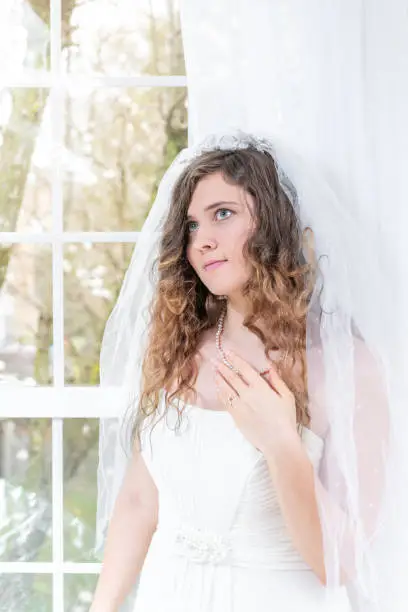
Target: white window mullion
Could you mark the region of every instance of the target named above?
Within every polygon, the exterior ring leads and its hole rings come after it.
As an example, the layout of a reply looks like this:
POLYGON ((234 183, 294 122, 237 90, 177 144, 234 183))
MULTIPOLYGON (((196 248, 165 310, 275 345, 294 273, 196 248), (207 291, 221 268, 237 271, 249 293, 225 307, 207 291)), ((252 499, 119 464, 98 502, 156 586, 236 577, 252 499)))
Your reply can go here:
POLYGON ((64 577, 63 568, 64 546, 63 511, 63 420, 59 418, 52 420, 52 535, 53 597, 53 612, 63 612, 64 608, 64 577))
POLYGON ((59 88, 53 88, 50 95, 51 111, 52 148, 53 161, 51 181, 52 189, 52 272, 53 294, 53 367, 54 387, 63 388, 64 384, 64 344, 63 339, 64 335, 63 312, 64 301, 63 288, 63 242, 62 238, 63 232, 63 198, 61 156, 64 144, 64 91, 59 88))
POLYGON ((54 387, 8 387, 0 388, 0 418, 54 418, 58 419, 79 418, 83 419, 100 418, 114 418, 118 416, 119 412, 125 404, 126 397, 122 398, 122 390, 118 387, 68 386, 63 389, 58 389, 54 387))
POLYGON ((51 244, 55 241, 64 243, 121 243, 126 242, 131 243, 136 242, 140 232, 136 231, 123 232, 105 231, 95 232, 67 232, 54 234, 50 232, 36 233, 12 232, 0 232, 0 239, 2 243, 13 244, 29 243, 38 244, 51 244))
MULTIPOLYGON (((54 570, 55 564, 51 562, 0 562, 0 575, 5 574, 51 574, 54 570)), ((102 563, 76 563, 68 562, 63 564, 62 565, 62 571, 66 574, 99 574, 102 566, 102 563)))
POLYGON ((37 72, 33 73, 25 73, 15 76, 4 75, 1 79, 1 86, 9 89, 20 88, 50 88, 54 86, 66 89, 71 88, 103 88, 110 87, 114 88, 145 87, 187 87, 187 81, 186 76, 180 75, 165 75, 161 76, 157 75, 124 76, 94 75, 56 74, 54 75, 47 72, 37 72))
MULTIPOLYGON (((54 386, 57 390, 64 387, 64 324, 63 307, 64 303, 63 288, 63 243, 60 237, 63 232, 63 200, 61 154, 64 142, 64 112, 65 90, 56 84, 62 71, 62 51, 61 29, 62 19, 61 0, 50 0, 51 85, 50 100, 53 162, 51 179, 52 191, 52 226, 54 237, 52 243, 53 346, 52 351, 52 366, 54 386)), ((64 575, 63 571, 64 551, 63 508, 63 419, 52 419, 52 558, 53 612, 64 612, 64 575)))

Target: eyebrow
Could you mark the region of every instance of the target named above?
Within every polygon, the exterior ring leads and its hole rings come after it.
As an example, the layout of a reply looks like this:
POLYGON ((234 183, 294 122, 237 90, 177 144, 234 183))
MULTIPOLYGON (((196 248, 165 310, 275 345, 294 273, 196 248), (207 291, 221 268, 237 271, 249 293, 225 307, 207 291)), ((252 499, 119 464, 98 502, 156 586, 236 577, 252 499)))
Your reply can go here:
MULTIPOLYGON (((205 211, 211 210, 220 206, 221 205, 229 205, 240 206, 240 204, 236 202, 232 201, 217 201, 205 207, 204 210, 205 211)), ((189 220, 193 219, 193 215, 187 215, 187 220, 189 220)))

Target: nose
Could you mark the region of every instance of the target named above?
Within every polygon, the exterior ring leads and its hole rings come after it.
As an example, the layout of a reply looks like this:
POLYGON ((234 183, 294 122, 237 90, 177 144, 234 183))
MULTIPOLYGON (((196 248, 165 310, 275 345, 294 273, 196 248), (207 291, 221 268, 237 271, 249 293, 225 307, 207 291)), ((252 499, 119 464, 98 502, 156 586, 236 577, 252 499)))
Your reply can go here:
POLYGON ((217 242, 214 236, 207 231, 203 228, 199 228, 194 234, 192 240, 193 246, 197 251, 204 252, 208 250, 212 250, 217 247, 217 242))

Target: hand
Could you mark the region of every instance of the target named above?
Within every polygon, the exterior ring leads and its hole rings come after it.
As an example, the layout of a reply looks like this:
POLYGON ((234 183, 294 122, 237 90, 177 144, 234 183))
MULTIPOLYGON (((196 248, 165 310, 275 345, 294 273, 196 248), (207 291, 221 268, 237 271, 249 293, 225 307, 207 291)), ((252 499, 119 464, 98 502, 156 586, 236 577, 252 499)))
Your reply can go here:
POLYGON ((296 407, 295 398, 293 394, 278 374, 273 363, 265 379, 247 362, 229 350, 227 357, 230 363, 237 368, 240 374, 233 371, 220 360, 215 361, 216 370, 215 377, 219 398, 233 418, 236 424, 248 441, 265 454, 276 451, 285 439, 288 434, 293 436, 293 431, 297 433, 296 424, 296 407), (232 404, 228 401, 228 397, 234 397, 232 404))

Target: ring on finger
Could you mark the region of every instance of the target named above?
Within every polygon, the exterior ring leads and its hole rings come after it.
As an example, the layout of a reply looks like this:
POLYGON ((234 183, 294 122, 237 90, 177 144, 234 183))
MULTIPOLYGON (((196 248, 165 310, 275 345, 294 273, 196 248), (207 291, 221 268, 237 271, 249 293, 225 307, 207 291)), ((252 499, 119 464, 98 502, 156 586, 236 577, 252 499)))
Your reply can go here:
POLYGON ((228 397, 228 401, 230 408, 233 408, 232 402, 239 396, 237 395, 231 395, 228 397))

